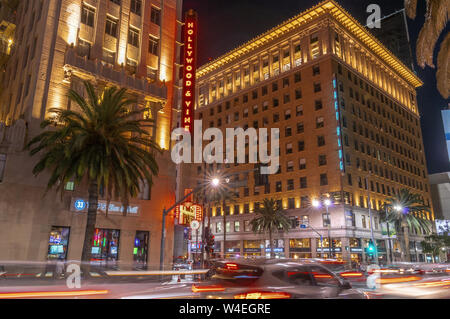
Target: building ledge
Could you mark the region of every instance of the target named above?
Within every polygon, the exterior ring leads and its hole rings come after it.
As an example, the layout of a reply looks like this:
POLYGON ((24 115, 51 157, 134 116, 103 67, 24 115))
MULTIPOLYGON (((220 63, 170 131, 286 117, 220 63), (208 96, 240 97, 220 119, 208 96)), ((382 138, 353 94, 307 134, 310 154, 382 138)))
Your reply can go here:
POLYGON ((113 83, 120 87, 126 88, 131 91, 144 95, 151 100, 166 102, 168 93, 166 84, 162 82, 157 82, 151 83, 145 78, 141 78, 127 74, 125 68, 118 70, 114 69, 113 66, 99 60, 90 60, 84 57, 78 55, 75 49, 69 48, 68 49, 65 54, 65 70, 70 70, 70 73, 79 74, 85 78, 86 76, 113 83))

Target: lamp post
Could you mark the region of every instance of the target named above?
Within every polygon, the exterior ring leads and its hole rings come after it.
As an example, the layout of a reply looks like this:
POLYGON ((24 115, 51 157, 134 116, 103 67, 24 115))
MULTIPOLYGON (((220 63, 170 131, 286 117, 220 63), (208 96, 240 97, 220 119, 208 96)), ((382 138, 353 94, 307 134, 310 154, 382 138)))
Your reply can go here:
MULTIPOLYGON (((334 249, 332 248, 330 232, 331 228, 331 221, 329 215, 329 211, 328 207, 331 206, 331 202, 329 199, 325 199, 323 203, 326 209, 327 218, 328 224, 328 236, 329 246, 329 250, 331 257, 334 257, 334 249)), ((313 207, 318 208, 321 206, 320 202, 317 200, 313 200, 312 203, 313 207)), ((322 254, 323 252, 323 241, 322 243, 322 254)))
POLYGON ((369 178, 371 174, 371 173, 370 169, 369 171, 365 178, 365 182, 367 186, 368 202, 368 207, 370 223, 371 239, 372 242, 375 248, 374 255, 375 262, 378 266, 379 263, 378 256, 378 250, 376 242, 374 238, 373 223, 373 218, 371 206, 370 190, 369 185, 369 178))
MULTIPOLYGON (((205 185, 202 185, 197 187, 178 201, 168 209, 165 208, 163 209, 162 220, 161 245, 160 248, 160 270, 163 270, 164 258, 165 237, 166 233, 165 225, 166 221, 166 216, 179 205, 183 203, 184 201, 192 195, 200 191, 205 187, 209 184, 205 185)), ((220 180, 217 178, 213 178, 210 183, 213 187, 217 187, 220 183, 220 180)))

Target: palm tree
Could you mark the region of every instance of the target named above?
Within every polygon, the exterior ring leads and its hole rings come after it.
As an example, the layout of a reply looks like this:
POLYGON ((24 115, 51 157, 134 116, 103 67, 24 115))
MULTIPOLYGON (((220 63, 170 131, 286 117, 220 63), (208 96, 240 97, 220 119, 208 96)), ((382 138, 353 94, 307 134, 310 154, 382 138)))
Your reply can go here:
POLYGON ((226 215, 227 215, 225 210, 227 202, 229 204, 234 203, 237 196, 236 192, 229 186, 228 186, 226 182, 222 182, 219 186, 209 191, 210 192, 206 195, 209 202, 212 206, 217 206, 222 205, 223 225, 223 246, 224 244, 223 256, 225 259, 226 241, 226 232, 227 234, 226 223, 227 222, 226 215))
POLYGON ((55 114, 55 118, 43 121, 40 127, 45 130, 30 141, 27 146, 31 156, 40 153, 40 159, 32 171, 36 175, 48 170, 51 174, 46 192, 55 187, 63 196, 65 184, 70 181, 74 181, 76 186, 87 182, 89 195, 86 227, 81 262, 89 262, 91 258, 91 247, 96 224, 99 191, 100 187, 105 190, 108 204, 112 197, 120 199, 125 207, 123 215, 127 215, 129 198, 137 196, 143 183, 152 184, 152 178, 158 174, 158 167, 155 157, 155 151, 160 151, 159 146, 151 140, 147 128, 152 126, 153 120, 143 119, 142 113, 147 110, 138 107, 132 108, 136 101, 127 97, 126 89, 105 88, 99 97, 92 84, 86 81, 84 85, 87 93, 87 100, 80 96, 77 92, 70 90, 68 96, 78 107, 81 111, 57 109, 49 109, 50 112, 55 114))
MULTIPOLYGON (((417 62, 419 66, 423 68, 427 65, 433 68, 435 67, 433 62, 434 52, 438 41, 442 32, 448 23, 450 14, 450 0, 427 0, 427 10, 425 22, 420 32, 416 47, 417 62)), ((437 67, 437 86, 440 93, 445 99, 449 98, 450 92, 448 75, 450 71, 449 69, 450 53, 450 32, 442 41, 440 50, 438 54, 437 67)), ((405 0, 405 10, 410 19, 416 19, 417 4, 418 0, 405 0)))
POLYGON ((283 212, 281 208, 275 200, 266 198, 263 202, 263 206, 256 207, 255 211, 256 217, 251 220, 250 224, 253 232, 261 234, 267 232, 269 236, 270 254, 271 258, 274 258, 274 253, 273 249, 272 236, 273 232, 278 231, 288 231, 291 227, 291 223, 287 215, 283 212))
POLYGON ((404 238, 406 260, 410 262, 409 239, 409 230, 415 228, 416 232, 425 233, 430 233, 432 230, 432 222, 421 217, 419 215, 426 212, 430 212, 430 208, 426 206, 420 196, 420 195, 411 193, 408 189, 402 189, 394 196, 387 199, 387 203, 385 203, 385 208, 388 212, 387 217, 384 218, 386 222, 394 223, 396 228, 402 230, 404 238))

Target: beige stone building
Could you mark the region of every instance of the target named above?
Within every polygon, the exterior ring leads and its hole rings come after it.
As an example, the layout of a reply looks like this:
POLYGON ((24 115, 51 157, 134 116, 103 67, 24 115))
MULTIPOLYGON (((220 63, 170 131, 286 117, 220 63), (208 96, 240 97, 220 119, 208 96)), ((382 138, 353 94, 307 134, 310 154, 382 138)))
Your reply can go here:
MULTIPOLYGON (((287 233, 274 236, 276 255, 292 258, 330 256, 328 238, 328 221, 325 207, 317 209, 310 205, 314 199, 329 197, 333 204, 329 207, 334 256, 346 260, 366 260, 364 249, 371 238, 369 211, 369 194, 373 217, 373 229, 381 260, 388 261, 387 251, 400 260, 400 241, 392 240, 393 248, 388 249, 387 240, 382 237, 380 222, 382 206, 386 199, 404 187, 421 195, 427 205, 432 206, 415 90, 423 84, 415 74, 388 50, 348 13, 334 1, 325 1, 312 8, 299 14, 200 68, 197 73, 196 119, 203 120, 203 129, 212 127, 221 128, 225 132, 225 128, 280 128, 280 173, 263 177, 254 172, 255 164, 189 164, 178 167, 178 193, 201 183, 204 171, 224 170, 236 174, 237 180, 248 181, 247 186, 236 189, 239 195, 237 202, 225 207, 212 208, 212 228, 216 238, 216 252, 231 256, 264 256, 268 252, 266 236, 252 234, 249 225, 255 207, 266 198, 277 199, 292 219, 293 228, 287 233), (227 229, 227 243, 223 244, 223 227, 227 229), (223 225, 222 216, 227 213, 227 225, 223 225), (323 236, 323 251, 320 243, 323 236)), ((421 235, 412 233, 411 253, 413 260, 424 260, 420 245, 421 235)), ((433 214, 421 216, 431 221, 433 214)))
MULTIPOLYGON (((68 89, 73 89, 83 94, 82 80, 90 80, 100 88, 111 86, 125 87, 142 105, 152 109, 145 115, 157 121, 151 137, 164 149, 164 154, 158 158, 160 173, 151 191, 145 184, 138 198, 133 200, 127 217, 122 217, 120 203, 113 203, 113 213, 106 217, 100 206, 97 224, 96 242, 92 244, 94 259, 102 263, 118 261, 130 265, 159 267, 162 209, 174 202, 175 172, 169 153, 174 87, 179 72, 177 64, 180 52, 181 12, 182 0, 35 0, 20 2, 14 50, 0 81, 7 84, 0 102, 0 260, 25 260, 42 261, 52 258, 80 259, 86 220, 85 206, 88 194, 83 187, 77 188, 72 184, 65 185, 66 192, 63 198, 52 192, 43 197, 48 176, 32 177, 32 169, 37 159, 31 159, 23 149, 25 144, 40 131, 39 124, 51 115, 50 108, 73 108, 67 98, 68 89)), ((169 217, 164 263, 169 264, 172 258, 173 234, 169 217)))

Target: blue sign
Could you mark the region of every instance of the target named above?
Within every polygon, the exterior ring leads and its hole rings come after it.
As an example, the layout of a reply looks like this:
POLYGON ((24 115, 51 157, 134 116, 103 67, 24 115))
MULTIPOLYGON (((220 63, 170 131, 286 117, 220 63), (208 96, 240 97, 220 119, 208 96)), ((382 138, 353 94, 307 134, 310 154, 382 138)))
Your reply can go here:
POLYGON ((303 224, 302 225, 301 223, 300 228, 305 229, 307 228, 307 225, 303 224))
POLYGON ((75 201, 74 206, 77 211, 83 211, 86 207, 87 205, 85 201, 80 199, 75 201))

